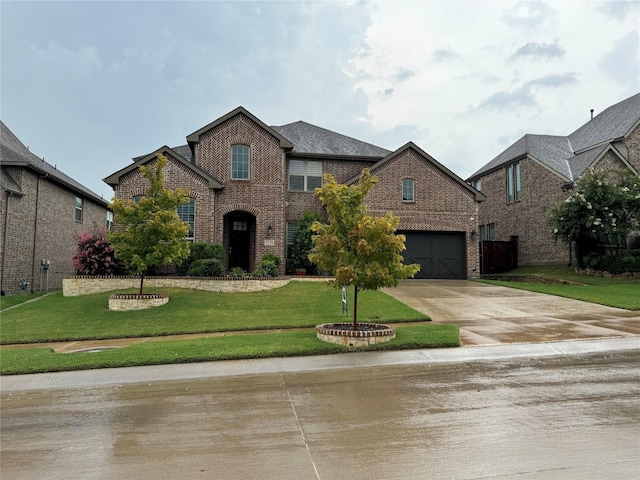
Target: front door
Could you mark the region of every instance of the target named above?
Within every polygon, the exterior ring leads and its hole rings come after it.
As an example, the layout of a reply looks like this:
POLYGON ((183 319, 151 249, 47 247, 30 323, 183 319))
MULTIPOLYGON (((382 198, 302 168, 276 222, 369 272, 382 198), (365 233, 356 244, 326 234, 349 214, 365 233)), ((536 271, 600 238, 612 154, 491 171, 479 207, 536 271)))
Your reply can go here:
POLYGON ((225 227, 228 233, 228 246, 229 270, 237 267, 241 268, 246 272, 252 271, 252 238, 255 228, 255 217, 244 212, 240 213, 236 213, 227 215, 225 223, 225 227))

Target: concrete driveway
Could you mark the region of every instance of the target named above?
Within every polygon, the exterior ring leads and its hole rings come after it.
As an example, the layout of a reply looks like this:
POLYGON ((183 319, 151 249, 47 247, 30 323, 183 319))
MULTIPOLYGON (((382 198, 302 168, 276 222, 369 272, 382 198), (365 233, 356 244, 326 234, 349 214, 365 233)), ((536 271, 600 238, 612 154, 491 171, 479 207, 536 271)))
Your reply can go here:
POLYGON ((417 310, 428 315, 437 323, 454 323, 460 326, 463 345, 482 345, 506 343, 532 343, 569 340, 633 336, 640 335, 640 313, 576 300, 462 280, 403 280, 397 288, 382 290, 388 294, 417 310))

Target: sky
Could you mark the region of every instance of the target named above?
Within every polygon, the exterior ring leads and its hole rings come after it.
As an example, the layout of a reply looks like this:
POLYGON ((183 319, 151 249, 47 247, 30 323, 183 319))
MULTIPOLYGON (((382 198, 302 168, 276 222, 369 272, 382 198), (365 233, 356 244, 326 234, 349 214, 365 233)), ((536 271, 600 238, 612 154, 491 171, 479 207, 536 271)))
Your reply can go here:
POLYGON ((301 120, 393 151, 411 141, 464 180, 526 133, 568 135, 607 107, 640 92, 640 1, 216 1, 0 1, 0 119, 31 151, 109 201, 114 191, 101 180, 131 163, 131 159, 165 146, 186 145, 186 136, 240 106, 273 127, 301 120))

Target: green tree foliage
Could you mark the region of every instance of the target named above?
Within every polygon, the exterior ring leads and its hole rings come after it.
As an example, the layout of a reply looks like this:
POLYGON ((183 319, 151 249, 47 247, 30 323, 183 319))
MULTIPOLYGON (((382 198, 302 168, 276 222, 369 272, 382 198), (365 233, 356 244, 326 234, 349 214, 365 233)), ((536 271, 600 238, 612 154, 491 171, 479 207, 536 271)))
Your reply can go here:
POLYGON ((114 218, 117 228, 108 235, 117 257, 123 260, 131 272, 141 275, 140 293, 143 292, 144 275, 150 268, 167 263, 179 263, 190 254, 190 246, 186 238, 189 227, 187 223, 181 221, 176 211, 177 207, 187 202, 187 192, 181 189, 169 190, 165 188, 163 171, 167 164, 167 158, 160 154, 154 168, 152 165, 139 167, 141 174, 150 184, 145 196, 139 199, 137 203, 131 200, 115 199, 111 203, 114 213, 114 218))
POLYGON ((339 288, 354 285, 353 329, 357 331, 357 296, 359 290, 376 290, 381 287, 396 287, 399 279, 411 277, 420 269, 418 264, 404 265, 401 253, 405 248, 405 236, 395 234, 400 219, 389 213, 383 217, 374 217, 366 213, 366 207, 363 202, 377 182, 377 178, 372 176, 366 168, 362 173, 358 184, 349 186, 337 183, 333 176, 324 174, 324 186, 316 189, 316 193, 326 208, 329 218, 329 224, 322 224, 316 221, 312 224, 314 248, 308 258, 322 269, 331 271, 335 274, 334 286, 339 288))
POLYGON ((292 247, 292 261, 296 269, 303 269, 310 274, 317 274, 317 266, 308 258, 313 248, 313 243, 312 239, 313 235, 311 228, 314 222, 321 221, 321 217, 319 213, 305 210, 300 221, 297 222, 292 247))
POLYGON ((578 267, 584 268, 584 257, 591 252, 595 251, 603 240, 610 245, 623 245, 631 230, 637 229, 640 218, 640 179, 628 171, 598 171, 590 170, 577 181, 567 198, 548 212, 547 219, 555 239, 566 243, 575 242, 578 267))

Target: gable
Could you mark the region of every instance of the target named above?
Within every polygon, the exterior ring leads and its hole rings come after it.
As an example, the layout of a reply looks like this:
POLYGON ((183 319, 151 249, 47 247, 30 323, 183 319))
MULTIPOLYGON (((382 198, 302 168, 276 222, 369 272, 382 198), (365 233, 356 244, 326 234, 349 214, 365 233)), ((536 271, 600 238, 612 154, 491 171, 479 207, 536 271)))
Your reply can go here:
MULTIPOLYGON (((430 172, 429 177, 429 181, 434 181, 438 180, 438 190, 442 191, 446 184, 450 188, 454 188, 464 193, 475 201, 480 202, 486 200, 485 195, 474 188, 418 147, 411 141, 404 146, 384 158, 370 167, 371 174, 377 176, 379 173, 391 167, 397 169, 396 176, 402 174, 407 178, 420 173, 430 172), (399 158, 403 161, 398 162, 399 158)), ((350 179, 345 183, 350 184, 357 182, 359 176, 350 179)))
POLYGON ((135 171, 141 166, 157 158, 160 153, 176 161, 190 172, 204 180, 208 184, 209 188, 218 189, 223 189, 222 184, 215 178, 199 168, 172 149, 165 146, 145 156, 136 158, 135 162, 107 177, 102 180, 113 188, 120 184, 122 178, 135 171))
POLYGON ((187 136, 187 141, 192 150, 194 149, 194 145, 200 142, 201 136, 238 115, 243 115, 247 117, 256 124, 275 137, 276 137, 280 144, 280 147, 284 149, 288 149, 292 148, 292 144, 275 130, 265 124, 260 120, 249 112, 243 107, 239 106, 237 108, 207 125, 187 136))

